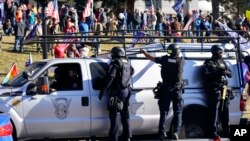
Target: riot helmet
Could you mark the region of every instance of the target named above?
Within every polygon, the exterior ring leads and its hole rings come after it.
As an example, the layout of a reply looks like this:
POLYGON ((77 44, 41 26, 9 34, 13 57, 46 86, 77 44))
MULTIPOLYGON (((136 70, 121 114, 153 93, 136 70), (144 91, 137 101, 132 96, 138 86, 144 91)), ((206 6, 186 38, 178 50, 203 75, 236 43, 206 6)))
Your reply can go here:
POLYGON ((125 57, 125 50, 121 47, 113 47, 111 51, 111 56, 112 58, 116 58, 125 57))
POLYGON ((223 53, 224 51, 224 49, 219 45, 213 45, 211 48, 211 53, 214 55, 219 55, 223 53))
POLYGON ((179 46, 176 44, 170 44, 167 49, 167 53, 171 55, 169 56, 178 56, 180 51, 179 50, 179 46))

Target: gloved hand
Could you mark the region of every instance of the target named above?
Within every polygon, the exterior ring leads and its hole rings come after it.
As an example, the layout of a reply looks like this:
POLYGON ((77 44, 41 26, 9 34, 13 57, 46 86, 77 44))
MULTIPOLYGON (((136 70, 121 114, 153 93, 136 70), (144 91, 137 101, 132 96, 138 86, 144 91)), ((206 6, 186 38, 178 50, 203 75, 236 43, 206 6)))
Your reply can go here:
POLYGON ((140 53, 142 53, 147 52, 143 49, 140 49, 140 53))

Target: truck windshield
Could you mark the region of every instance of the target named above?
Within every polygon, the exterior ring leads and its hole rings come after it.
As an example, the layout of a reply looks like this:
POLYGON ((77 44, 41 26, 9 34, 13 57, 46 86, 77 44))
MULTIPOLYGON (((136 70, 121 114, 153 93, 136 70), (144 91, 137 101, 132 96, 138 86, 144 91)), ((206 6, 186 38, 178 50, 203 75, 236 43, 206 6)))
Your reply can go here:
MULTIPOLYGON (((24 75, 23 77, 23 72, 20 72, 18 75, 5 84, 3 85, 13 87, 19 87, 25 84, 28 80, 29 79, 25 79, 24 75)), ((40 69, 46 65, 46 62, 38 62, 34 63, 28 67, 23 71, 26 71, 29 75, 29 77, 31 77, 35 75, 40 69)))

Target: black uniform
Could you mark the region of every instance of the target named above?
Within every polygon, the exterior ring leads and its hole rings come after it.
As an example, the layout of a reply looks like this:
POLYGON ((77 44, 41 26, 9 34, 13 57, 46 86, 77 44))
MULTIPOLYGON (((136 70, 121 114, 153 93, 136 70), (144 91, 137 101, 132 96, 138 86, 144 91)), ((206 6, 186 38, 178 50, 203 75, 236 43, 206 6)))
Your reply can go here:
POLYGON ((222 105, 221 94, 223 90, 223 86, 228 84, 227 83, 226 77, 232 77, 231 71, 230 69, 224 61, 220 58, 212 57, 211 59, 207 59, 204 63, 203 71, 205 75, 205 83, 207 88, 207 92, 209 111, 209 118, 210 120, 209 125, 210 136, 214 138, 219 137, 217 130, 218 125, 217 124, 219 120, 222 124, 224 136, 228 136, 229 132, 229 128, 228 124, 229 120, 229 111, 228 107, 230 99, 229 101, 228 97, 224 102, 224 105, 222 105))
POLYGON ((182 123, 182 110, 183 105, 182 92, 183 78, 182 80, 183 69, 184 63, 185 63, 183 58, 177 57, 164 56, 162 57, 157 57, 155 58, 155 62, 161 64, 162 66, 161 71, 161 75, 163 82, 163 89, 162 93, 158 102, 160 111, 159 132, 160 135, 165 134, 165 121, 169 111, 169 107, 172 100, 173 103, 173 107, 174 113, 173 124, 174 130, 173 128, 174 133, 178 133, 180 131, 182 123))
POLYGON ((129 122, 129 112, 128 108, 129 104, 129 99, 131 92, 129 85, 129 80, 133 74, 134 73, 134 69, 132 67, 126 60, 122 59, 113 59, 109 66, 105 81, 105 86, 103 90, 101 92, 101 96, 103 92, 104 94, 109 88, 110 92, 109 95, 112 96, 117 96, 123 103, 123 109, 119 112, 115 112, 111 110, 109 110, 110 123, 111 123, 110 127, 109 134, 111 141, 118 141, 118 137, 119 121, 118 114, 120 113, 121 117, 121 121, 123 126, 123 135, 124 139, 128 139, 132 137, 132 135, 129 122))

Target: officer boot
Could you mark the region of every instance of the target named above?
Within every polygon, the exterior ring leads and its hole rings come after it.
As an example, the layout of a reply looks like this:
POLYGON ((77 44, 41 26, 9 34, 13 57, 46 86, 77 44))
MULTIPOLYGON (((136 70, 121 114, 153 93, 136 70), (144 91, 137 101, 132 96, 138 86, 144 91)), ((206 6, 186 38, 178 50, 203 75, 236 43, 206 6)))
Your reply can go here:
POLYGON ((160 141, 164 141, 164 138, 168 137, 167 136, 166 132, 161 133, 159 135, 159 139, 160 141))
POLYGON ((178 140, 179 138, 178 133, 173 133, 172 139, 173 138, 174 140, 178 140))

